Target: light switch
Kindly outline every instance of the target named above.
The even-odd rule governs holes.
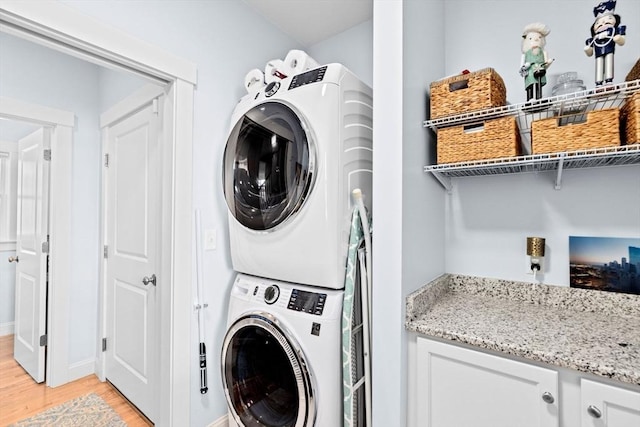
[[[215,250],[216,246],[217,234],[215,229],[207,229],[209,230],[205,230],[204,243],[204,250],[210,251],[211,250]]]

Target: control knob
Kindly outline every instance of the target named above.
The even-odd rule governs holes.
[[[265,95],[266,97],[270,97],[274,95],[278,90],[280,87],[280,82],[275,81],[271,81],[265,88]]]
[[[276,285],[271,285],[266,288],[264,295],[264,301],[268,304],[273,304],[278,300],[280,293],[279,287]]]

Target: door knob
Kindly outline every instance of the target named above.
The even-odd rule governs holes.
[[[142,280],[142,283],[146,286],[150,283],[156,286],[156,275],[154,274],[150,277],[145,276]]]
[[[602,416],[602,412],[595,406],[593,405],[589,405],[587,409],[588,414],[595,418],[599,418]]]
[[[19,262],[19,257],[17,256],[13,257],[9,257],[8,259],[8,262]]]

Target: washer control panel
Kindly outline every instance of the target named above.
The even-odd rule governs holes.
[[[300,311],[316,315],[322,315],[325,305],[327,294],[303,291],[294,288],[291,293],[288,305],[288,309],[298,311]]]
[[[292,79],[288,89],[290,90],[307,84],[314,83],[322,81],[325,75],[328,66],[324,66],[319,68],[308,71],[294,76]]]

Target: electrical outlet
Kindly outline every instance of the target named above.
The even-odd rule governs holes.
[[[544,258],[542,257],[533,257],[527,256],[527,274],[533,275],[535,269],[536,271],[537,269],[536,274],[537,275],[543,274],[544,270]]]
[[[207,229],[209,230],[205,230],[204,241],[204,250],[210,251],[211,250],[215,250],[216,248],[217,238],[217,234],[215,229]]]

